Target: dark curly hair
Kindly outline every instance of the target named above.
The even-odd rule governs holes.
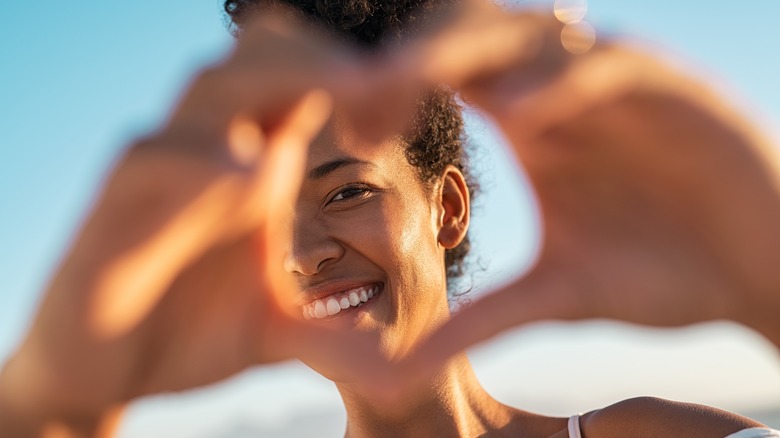
[[[388,40],[398,40],[412,32],[418,31],[435,10],[445,5],[445,0],[225,0],[224,9],[230,20],[233,32],[237,35],[254,10],[277,4],[288,6],[301,13],[309,20],[325,27],[341,38],[368,50],[375,50]],[[430,185],[441,176],[448,165],[456,166],[464,175],[472,198],[476,195],[477,186],[470,172],[465,147],[464,125],[461,108],[452,92],[442,87],[428,94],[419,103],[414,128],[404,137],[407,159],[417,170],[422,181]],[[457,247],[446,251],[445,264],[447,271],[448,287],[452,293],[453,281],[465,274],[465,258],[470,249],[470,242],[467,236]]]

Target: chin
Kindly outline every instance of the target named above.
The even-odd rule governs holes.
[[[371,372],[367,364],[362,364],[360,356],[355,356],[350,361],[350,366],[335,365],[307,360],[302,360],[302,362],[314,371],[329,380],[337,384],[350,385],[365,379]],[[379,345],[379,352],[385,360],[390,361],[398,355],[394,354],[397,349],[385,344],[383,340],[388,338],[387,333],[388,329],[388,325],[378,326],[375,324],[366,324],[357,328],[372,338],[374,345]],[[356,372],[361,374],[356,376]]]

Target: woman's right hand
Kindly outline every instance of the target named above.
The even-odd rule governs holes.
[[[285,225],[304,170],[307,146],[331,115],[331,99],[356,88],[350,72],[357,68],[344,49],[308,28],[304,32],[282,12],[269,13],[243,31],[239,44],[225,61],[206,70],[195,79],[162,130],[129,148],[108,178],[98,201],[52,280],[26,338],[0,374],[0,429],[14,436],[41,436],[45,427],[60,427],[72,435],[96,434],[100,418],[110,409],[138,396],[205,385],[230,376],[252,365],[321,352],[335,357],[343,342],[328,342],[328,332],[301,322],[293,304],[296,290],[281,268],[288,230]]]

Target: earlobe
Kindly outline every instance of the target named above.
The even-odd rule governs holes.
[[[440,207],[440,215],[438,241],[444,248],[449,249],[457,247],[464,239],[468,230],[470,218],[470,197],[468,187],[464,177],[460,170],[453,166],[448,166],[442,178],[439,195]]]

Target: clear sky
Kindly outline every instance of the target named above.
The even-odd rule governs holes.
[[[19,340],[50,273],[66,247],[108,167],[129,140],[153,128],[166,113],[195,69],[221,56],[231,43],[218,0],[138,0],[131,2],[4,2],[0,7],[0,291],[0,358],[5,357]],[[738,410],[771,409],[780,417],[780,360],[769,346],[752,333],[724,325],[711,325],[673,333],[660,333],[603,323],[566,326],[545,324],[517,331],[473,352],[478,373],[488,388],[501,399],[529,409],[561,415],[597,407],[630,395],[649,394],[704,402]],[[774,130],[780,117],[779,1],[775,0],[701,2],[662,0],[651,1],[591,0],[588,18],[603,31],[637,35],[693,60],[714,83],[739,96]],[[333,386],[299,365],[290,364],[244,374],[221,386],[177,397],[162,397],[137,405],[123,430],[123,436],[237,437],[263,430],[275,436],[304,436],[308,424],[338,436],[343,430],[343,413]],[[478,260],[488,268],[474,277],[481,288],[528,262],[538,239],[528,190],[497,147],[494,133],[474,115],[471,134],[479,150],[478,169],[490,171],[483,183],[486,191],[476,211],[475,228]],[[293,426],[287,420],[307,417]]]

